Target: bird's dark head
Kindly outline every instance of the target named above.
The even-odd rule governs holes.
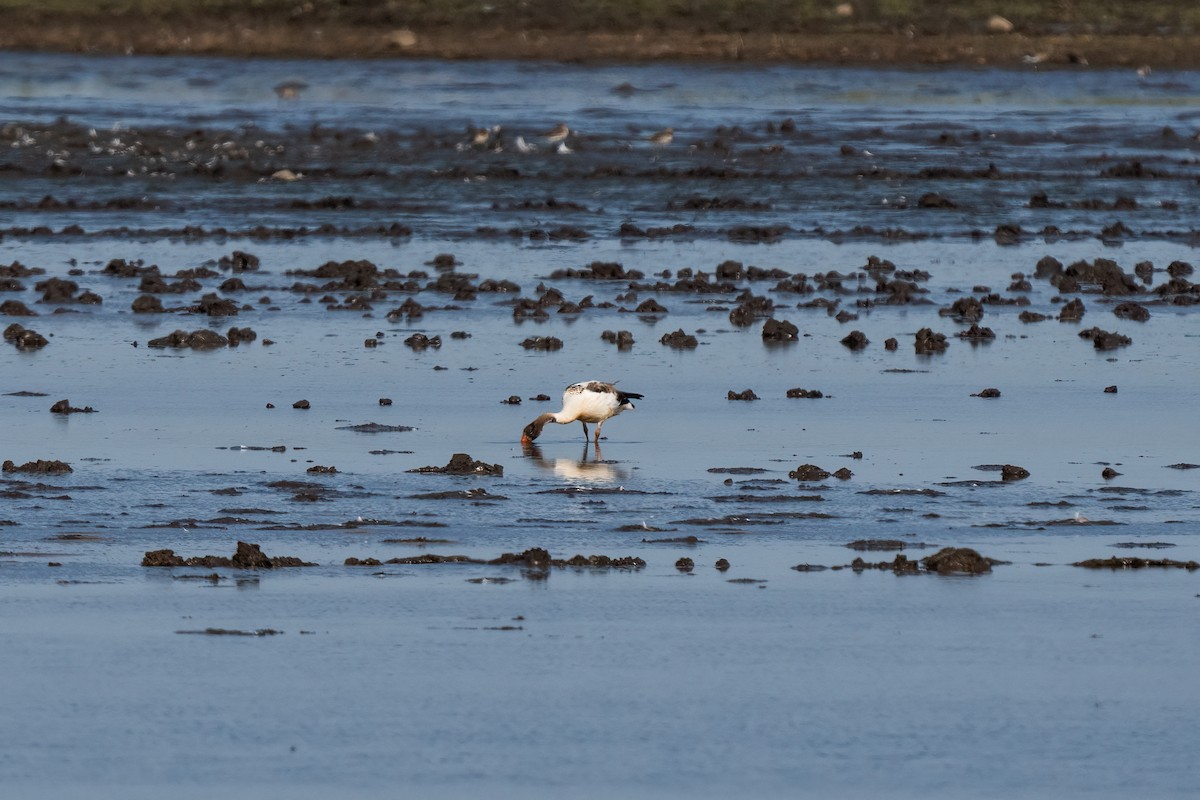
[[[540,416],[525,427],[523,431],[521,440],[523,444],[530,444],[539,437],[545,425],[554,419],[554,415],[548,413]]]

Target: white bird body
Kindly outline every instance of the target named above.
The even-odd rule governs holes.
[[[595,440],[598,444],[603,422],[633,407],[632,399],[641,399],[643,395],[619,390],[611,383],[596,381],[584,381],[567,386],[563,395],[563,409],[558,412],[542,414],[524,429],[522,439],[523,443],[530,443],[540,435],[544,426],[550,422],[565,424],[578,421],[583,425],[585,440],[588,436],[587,423],[596,423]]]

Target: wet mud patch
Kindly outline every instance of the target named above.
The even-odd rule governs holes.
[[[174,633],[188,635],[224,636],[245,637],[266,637],[278,635],[282,635],[283,631],[267,628],[251,630],[230,629],[220,628],[204,628],[206,629],[188,630],[178,630]]]
[[[971,548],[945,547],[936,553],[919,560],[909,559],[905,554],[897,554],[892,561],[869,562],[858,556],[850,564],[830,566],[807,564],[798,564],[790,568],[799,572],[818,572],[828,570],[839,571],[848,569],[856,573],[872,570],[877,571],[890,571],[897,575],[935,574],[946,576],[955,575],[979,575],[991,573],[993,566],[1008,564],[1008,562],[986,557]]]
[[[403,425],[390,425],[373,422],[344,426],[339,426],[336,430],[348,430],[360,433],[369,433],[408,432],[416,429],[414,427]],[[407,451],[384,451],[387,452],[409,452]]]
[[[243,569],[269,569],[291,567],[318,566],[313,563],[304,561],[295,557],[285,556],[268,557],[262,551],[259,545],[238,541],[235,554],[231,557],[207,555],[203,556],[181,557],[175,554],[173,550],[167,549],[146,552],[141,563],[145,567],[173,567],[196,566],[209,568],[220,567]]]
[[[847,548],[858,551],[887,551],[902,550],[910,548],[917,549],[923,549],[934,546],[921,542],[908,542],[892,539],[859,539],[846,544]]]
[[[485,488],[480,488],[423,493],[408,495],[408,499],[431,500],[459,500],[482,501],[502,501],[510,499],[503,495],[489,493]]]
[[[265,525],[256,529],[263,531],[352,531],[366,529],[394,527],[444,528],[449,526],[445,523],[436,520],[422,519],[403,519],[399,520],[358,518],[341,523],[292,523]]]
[[[1152,542],[1120,542],[1114,543],[1110,546],[1117,548],[1130,549],[1140,548],[1151,549],[1168,549],[1178,546],[1174,543],[1166,542],[1150,541]]]
[[[474,459],[469,454],[455,453],[444,467],[428,466],[407,470],[408,473],[493,476],[503,476],[503,466],[497,464],[490,464]]]
[[[1157,568],[1184,569],[1188,571],[1194,571],[1200,568],[1200,562],[1192,560],[1184,562],[1167,559],[1147,559],[1132,557],[1111,557],[1107,558],[1096,558],[1073,563],[1072,566],[1085,568],[1119,570],[1130,569]]]

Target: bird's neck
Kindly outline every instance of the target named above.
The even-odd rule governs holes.
[[[578,418],[578,414],[570,413],[564,410],[557,412],[543,415],[560,424],[566,424],[574,421]]]

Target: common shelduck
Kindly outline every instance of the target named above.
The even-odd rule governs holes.
[[[612,383],[596,381],[586,381],[569,385],[563,393],[563,409],[559,412],[542,414],[523,429],[522,442],[527,444],[538,438],[546,424],[550,422],[565,424],[578,421],[582,424],[586,441],[588,434],[587,422],[596,423],[594,439],[598,444],[601,437],[601,428],[604,421],[634,407],[632,399],[641,399],[643,395],[617,389]]]

